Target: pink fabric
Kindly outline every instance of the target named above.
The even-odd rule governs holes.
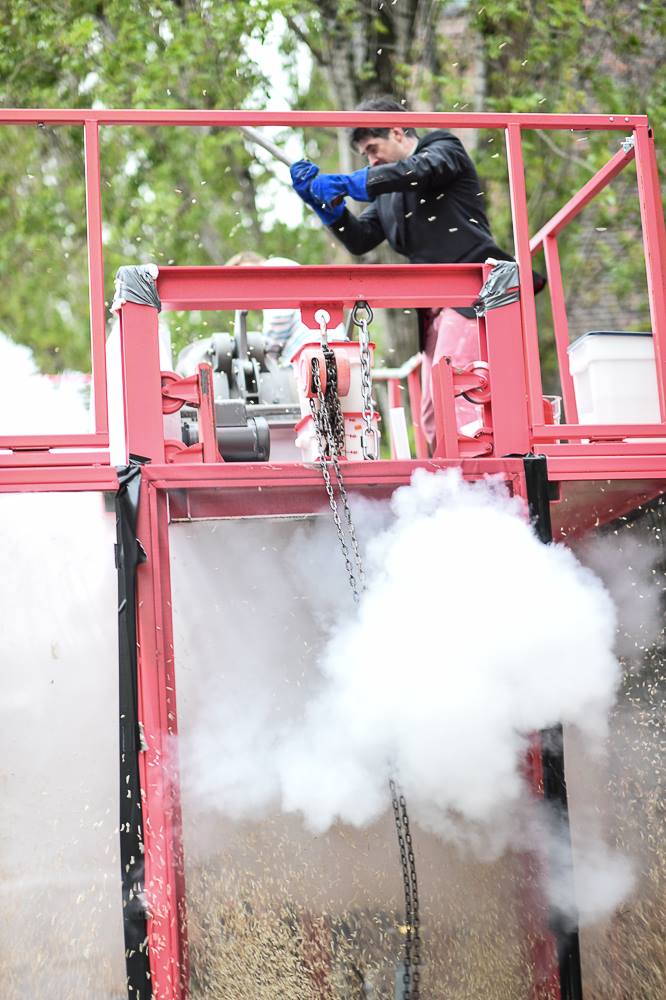
[[[435,438],[435,419],[432,389],[432,367],[444,357],[450,357],[456,367],[461,367],[472,361],[479,360],[479,348],[478,327],[476,318],[466,318],[450,308],[444,308],[439,311],[431,311],[425,317],[424,340],[424,349],[422,361],[422,411],[421,415],[422,427],[430,446],[434,448]],[[481,408],[458,396],[455,402],[458,427],[475,420],[479,418]]]

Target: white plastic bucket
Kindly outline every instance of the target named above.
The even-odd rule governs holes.
[[[614,332],[594,331],[584,335],[569,346],[569,367],[573,379],[579,422],[592,424],[639,423],[659,423],[660,418],[652,333]]]

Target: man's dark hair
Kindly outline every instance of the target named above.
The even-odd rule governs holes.
[[[392,112],[403,113],[408,110],[404,105],[389,97],[376,97],[364,101],[356,107],[355,111],[374,112]],[[377,127],[359,126],[349,130],[350,145],[355,149],[358,143],[365,139],[375,137],[388,138],[391,127]],[[406,135],[417,136],[416,130],[409,126],[404,129]]]

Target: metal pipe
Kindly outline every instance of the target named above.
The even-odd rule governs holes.
[[[292,162],[282,150],[270,140],[265,137],[257,130],[249,126],[240,125],[239,130],[244,134],[247,139],[263,148],[271,154],[275,158],[290,168]]]

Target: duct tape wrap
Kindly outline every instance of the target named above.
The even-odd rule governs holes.
[[[497,261],[488,278],[484,284],[473,306],[476,315],[480,317],[485,315],[488,311],[519,300],[519,283],[518,266],[516,261]]]
[[[136,1000],[150,1000],[152,994],[147,939],[147,917],[145,897],[145,873],[141,792],[139,769],[139,753],[146,748],[138,713],[136,590],[136,567],[147,558],[135,533],[141,480],[141,466],[132,458],[129,465],[118,470],[119,488],[116,496],[117,540],[115,549],[118,580],[119,680],[120,813],[119,820],[123,915],[128,995]]]
[[[159,272],[157,265],[152,264],[120,266],[116,274],[114,299],[111,306],[111,311],[116,313],[125,302],[131,302],[151,306],[161,312],[161,302],[157,291],[155,282]]]

